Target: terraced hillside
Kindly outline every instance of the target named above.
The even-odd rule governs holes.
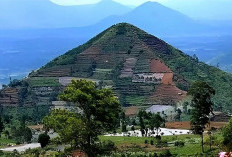
[[[19,105],[20,101],[19,100],[19,92],[18,88],[6,88],[0,92],[0,104],[3,106],[15,106]]]
[[[40,69],[31,73],[27,79],[28,83],[31,80],[43,80],[43,78],[50,79],[56,79],[55,83],[51,80],[38,85],[32,88],[30,83],[29,86],[35,97],[42,96],[50,97],[53,95],[53,99],[43,101],[48,102],[55,99],[51,90],[61,91],[70,81],[70,78],[76,79],[85,78],[96,81],[101,86],[107,88],[113,88],[116,94],[124,106],[135,106],[156,104],[159,105],[173,105],[180,101],[186,97],[186,92],[193,81],[200,80],[206,81],[216,89],[217,93],[214,98],[215,102],[215,108],[232,111],[232,92],[231,88],[232,84],[232,76],[216,68],[203,63],[187,55],[163,41],[147,33],[132,25],[125,23],[120,23],[109,28],[92,39],[85,44],[73,49],[61,56],[55,59]],[[43,95],[43,85],[47,93]],[[33,91],[33,89],[39,89],[39,92]]]
[[[71,51],[47,64],[45,67],[30,75],[30,77],[59,77],[60,83],[64,85],[64,82],[70,82],[70,76],[75,79],[82,78],[94,79],[103,84],[103,87],[113,88],[123,104],[126,106],[137,105],[148,105],[157,103],[150,98],[156,90],[161,84],[165,84],[169,87],[175,86],[172,81],[173,77],[173,73],[171,69],[163,63],[163,60],[159,57],[159,53],[166,54],[170,54],[169,46],[164,42],[155,37],[151,36],[131,25],[127,24],[120,24],[110,28],[93,39],[89,43]],[[159,104],[165,104],[169,101],[172,102],[178,102],[171,97],[170,100],[166,101],[159,101]],[[175,95],[179,94],[174,90],[170,90],[168,94]],[[107,81],[109,85],[104,85]],[[166,94],[164,93],[165,98],[169,99],[169,97],[165,97]],[[161,92],[161,97],[163,96]]]

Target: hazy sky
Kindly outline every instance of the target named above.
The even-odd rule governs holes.
[[[51,1],[61,5],[75,5],[90,4],[96,3],[102,0],[51,0]],[[113,0],[122,4],[128,5],[132,5],[137,6],[148,1],[156,1],[160,2],[163,1],[167,1],[165,0]]]
[[[133,6],[137,6],[149,1],[158,2],[170,8],[177,10],[182,13],[190,17],[197,19],[216,19],[223,20],[232,19],[232,0],[112,0],[122,4],[127,5]],[[102,0],[49,0],[57,4],[64,5],[75,5],[92,4],[100,2]],[[109,0],[105,0],[103,1],[107,1]]]

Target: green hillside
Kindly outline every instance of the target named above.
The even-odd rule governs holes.
[[[129,106],[134,105],[141,106],[155,104],[173,105],[185,97],[186,92],[193,81],[200,80],[206,81],[216,89],[217,93],[214,99],[216,109],[220,109],[232,111],[232,75],[231,75],[216,68],[203,63],[195,59],[176,49],[167,43],[155,37],[132,25],[125,23],[120,23],[109,28],[92,39],[85,44],[71,50],[50,62],[38,70],[32,72],[26,80],[29,83],[28,88],[30,92],[25,98],[33,96],[38,98],[36,100],[41,104],[40,99],[47,104],[56,98],[57,92],[63,90],[66,77],[71,77],[76,79],[85,78],[91,79],[99,83],[102,87],[109,88],[113,88],[116,94],[124,106]],[[137,78],[138,75],[149,76],[155,74],[156,76],[151,80],[143,77]],[[161,81],[156,77],[161,74],[163,76]],[[45,90],[38,87],[45,87],[46,94],[41,94]],[[165,69],[170,68],[171,72],[166,71]],[[41,93],[35,94],[38,89]],[[147,80],[141,83],[141,79]],[[38,80],[44,80],[39,83]],[[55,92],[53,92],[49,89],[57,91]]]

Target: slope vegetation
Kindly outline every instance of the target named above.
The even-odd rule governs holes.
[[[184,98],[189,87],[194,81],[199,80],[206,81],[216,89],[217,93],[214,99],[216,109],[232,110],[231,96],[232,92],[231,88],[232,84],[232,76],[216,68],[203,63],[187,55],[163,41],[147,33],[132,25],[125,23],[120,23],[109,28],[92,39],[85,44],[78,47],[53,60],[37,71],[31,73],[29,79],[36,77],[53,77],[62,78],[66,77],[85,78],[99,80],[100,84],[105,87],[112,87],[122,102],[125,106],[129,105],[168,104],[174,104],[183,99]]]

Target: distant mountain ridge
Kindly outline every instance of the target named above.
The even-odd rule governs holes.
[[[211,31],[213,29],[210,25],[200,23],[175,10],[173,10],[160,4],[161,3],[153,2],[147,2],[135,8],[131,11],[122,15],[112,16],[110,16],[104,19],[97,23],[93,26],[97,29],[100,28],[105,28],[109,27],[114,24],[122,22],[127,22],[132,24],[153,34],[160,35],[188,35],[204,33]]]
[[[92,25],[96,23],[102,19],[111,15],[120,15],[128,12],[132,9],[128,7],[115,2],[110,0],[106,1],[102,1],[96,4],[76,6],[64,6],[58,5],[47,0],[19,0],[21,1],[15,0],[0,0],[0,19],[4,19],[4,23],[0,21],[0,28],[10,29],[11,28],[51,28],[74,27],[78,27],[83,26]]]

